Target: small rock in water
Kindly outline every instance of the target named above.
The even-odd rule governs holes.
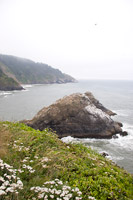
[[[118,139],[118,136],[117,135],[113,135],[112,138],[114,139]]]
[[[119,134],[122,136],[127,136],[129,134],[125,131],[124,131]]]
[[[100,154],[104,157],[110,156],[109,155],[109,154],[105,152],[103,152]]]

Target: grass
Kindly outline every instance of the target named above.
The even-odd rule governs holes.
[[[20,178],[23,184],[23,188],[16,187],[16,192],[9,192],[0,196],[0,200],[9,199],[15,200],[46,199],[62,199],[66,200],[71,199],[81,199],[85,200],[89,199],[106,200],[133,200],[133,179],[132,175],[117,166],[112,162],[103,157],[95,151],[80,144],[66,144],[59,140],[56,134],[47,129],[43,131],[35,130],[23,124],[7,122],[0,122],[0,158],[14,169],[16,169],[16,177],[20,177],[13,180],[17,182]],[[62,182],[63,186],[58,185],[58,183],[54,183],[53,185],[49,185],[49,188],[56,188],[55,191],[63,191],[66,185],[71,188],[69,192],[73,192],[72,197],[65,197],[45,196],[43,191],[46,183],[56,179]],[[9,170],[1,167],[0,170],[0,177],[6,177],[4,169],[7,175]],[[82,194],[75,196],[75,188],[77,188]],[[37,186],[41,189],[35,192]],[[3,183],[4,182],[0,181],[0,188]],[[52,190],[49,189],[49,195]],[[35,188],[32,191],[31,188]]]

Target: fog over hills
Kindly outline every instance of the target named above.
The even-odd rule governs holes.
[[[22,89],[20,85],[21,84],[47,84],[60,83],[75,82],[75,79],[72,77],[68,75],[61,72],[60,70],[52,68],[52,67],[46,64],[42,63],[35,62],[31,60],[8,55],[2,55],[1,53],[0,58],[0,90],[5,90]]]

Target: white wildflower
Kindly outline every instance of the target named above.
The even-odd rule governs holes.
[[[40,192],[41,191],[41,187],[37,186],[37,188],[36,186],[34,191],[36,192]]]
[[[5,171],[7,172],[2,175],[4,176],[6,180],[5,181],[3,177],[0,177],[0,181],[3,182],[1,186],[0,187],[1,194],[14,193],[18,194],[16,193],[18,193],[17,189],[23,189],[23,184],[19,177],[16,176],[17,169],[13,169],[13,167],[6,163],[4,163],[0,158],[0,166],[1,172],[4,168],[4,172]],[[16,181],[14,182],[12,181]],[[16,182],[17,181],[17,184]]]
[[[26,159],[22,160],[23,163],[28,161],[26,160],[28,159]]]
[[[63,197],[64,200],[69,200],[69,197]]]
[[[59,179],[55,179],[55,181],[61,181]]]
[[[34,170],[33,169],[31,166],[23,164],[23,166],[21,166],[25,169],[28,169],[30,173],[34,173],[36,171]]]
[[[69,195],[68,193],[66,197],[68,197],[70,199],[72,196],[71,192]]]
[[[83,192],[79,191],[76,193],[80,196],[83,194],[81,193]]]
[[[0,190],[0,196],[5,195],[6,195],[6,192],[2,190]]]
[[[5,176],[7,176],[6,172],[3,176],[7,177]]]
[[[61,194],[62,191],[61,190],[57,190],[56,193],[57,194]]]
[[[27,147],[25,147],[24,150],[29,151],[29,148]]]
[[[6,181],[2,184],[5,186],[6,186],[10,185],[9,181]]]
[[[41,199],[44,197],[45,193],[42,193],[38,195],[38,198]]]
[[[16,176],[14,175],[11,176],[13,177],[11,178],[16,179]]]
[[[23,188],[23,184],[21,180],[19,180],[18,179],[17,184],[19,188]]]
[[[95,197],[89,196],[88,199],[95,200],[96,200]]]
[[[51,194],[55,194],[54,193],[56,194],[56,190],[54,189],[49,189],[51,188],[48,189]]]
[[[35,159],[38,159],[38,156],[34,156]]]
[[[14,191],[15,190],[11,187],[8,187],[6,190],[7,194],[9,192],[13,193]]]
[[[47,168],[47,165],[42,165],[43,168]]]
[[[63,182],[61,181],[56,182],[60,185],[63,185]]]
[[[52,182],[48,182],[51,184],[55,184],[55,181],[50,181]]]
[[[30,189],[31,191],[35,189],[35,187],[31,187]]]
[[[20,169],[18,169],[19,174],[20,173],[23,173],[24,171]]]
[[[65,192],[63,191],[60,196],[60,197],[64,197],[65,196]]]
[[[46,181],[43,185],[42,187],[38,186],[34,187],[31,187],[30,190],[36,193],[38,193],[38,199],[48,200],[48,194],[50,199],[63,200],[68,200],[74,198],[73,194],[77,193],[78,197],[77,196],[76,200],[80,200],[83,198],[79,196],[83,193],[81,193],[78,188],[73,189],[69,186],[65,185],[63,185],[63,182],[58,179],[57,179],[50,181]],[[61,187],[60,191],[59,189],[58,191],[58,187]],[[45,186],[48,185],[48,187]]]
[[[71,187],[69,186],[64,185],[63,188],[63,190],[71,190]],[[76,191],[76,190],[75,189],[75,191]],[[79,190],[78,189],[78,191],[79,191]]]
[[[41,160],[41,162],[48,162],[50,159],[46,157],[43,157]]]
[[[8,175],[5,177],[9,180],[11,180],[11,177],[13,176]]]
[[[44,200],[48,200],[48,196],[46,195],[45,194]]]
[[[3,182],[5,181],[3,177],[0,177],[0,181]]]
[[[0,185],[0,190],[5,190],[6,188],[6,187],[2,185],[1,187]]]
[[[79,192],[79,190],[76,186],[75,191],[75,192]]]

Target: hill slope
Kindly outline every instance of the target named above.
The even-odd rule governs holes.
[[[0,68],[5,75],[9,77],[22,84],[38,84],[57,83],[61,83],[74,82],[75,80],[75,79],[68,75],[62,73],[60,70],[52,68],[52,67],[42,63],[36,63],[30,60],[13,56],[5,55],[0,55]]]
[[[6,90],[4,91],[15,90],[19,90],[23,89],[19,83],[14,79],[10,77],[9,78],[6,74],[5,75],[1,69],[0,70],[0,90]]]
[[[95,199],[100,200],[131,200],[133,196],[133,177],[124,170],[119,168],[115,164],[88,148],[87,148],[80,144],[66,144],[57,138],[57,135],[47,130],[42,131],[36,130],[19,123],[4,122],[0,122],[0,195],[0,199],[10,199],[17,200],[30,199],[35,200],[40,199],[81,200]]]

